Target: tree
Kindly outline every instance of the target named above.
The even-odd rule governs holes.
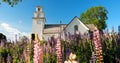
[[[0,40],[3,39],[7,40],[6,39],[6,36],[1,33],[0,34]]]
[[[97,7],[92,7],[86,11],[86,12],[81,14],[80,19],[84,22],[82,23],[89,24],[93,24],[100,30],[102,30],[106,28],[107,27],[106,20],[108,19],[107,14],[108,13],[105,7],[99,6],[95,6]]]
[[[0,6],[2,2],[3,3],[6,3],[13,7],[15,5],[22,1],[23,0],[0,0]]]

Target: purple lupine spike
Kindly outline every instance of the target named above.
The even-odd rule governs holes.
[[[7,59],[7,63],[12,63],[12,56],[11,58],[10,54],[8,54]]]
[[[120,24],[118,27],[118,34],[120,34]]]
[[[47,46],[50,46],[51,41],[49,37],[48,39],[47,44]]]
[[[64,32],[65,36],[67,36],[67,32],[66,31]]]
[[[91,59],[92,59],[91,63],[96,63],[96,56],[95,52],[92,52],[92,56]]]
[[[56,41],[53,35],[51,38],[51,44],[52,48],[56,43]]]
[[[65,51],[66,56],[68,57],[70,52],[69,47],[68,43],[67,45],[66,43],[65,48],[66,48]]]
[[[68,34],[68,39],[71,39],[71,35],[69,31]]]

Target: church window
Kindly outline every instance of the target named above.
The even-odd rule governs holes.
[[[75,25],[74,28],[75,31],[78,31],[78,25]]]
[[[38,11],[40,11],[40,8],[38,8]]]

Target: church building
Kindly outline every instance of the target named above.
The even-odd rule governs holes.
[[[68,24],[46,24],[45,25],[46,21],[44,14],[43,9],[41,6],[37,6],[36,9],[36,11],[34,13],[34,17],[32,19],[32,33],[34,34],[38,34],[40,40],[47,39],[49,37],[53,36],[57,36],[59,33],[64,32],[68,32],[72,34],[73,36],[75,31],[82,33],[80,34],[89,33],[89,31],[93,31],[98,29],[92,24],[85,24],[81,21],[80,20],[76,15]]]

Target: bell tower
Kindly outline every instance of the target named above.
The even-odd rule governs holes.
[[[37,6],[36,9],[36,11],[34,13],[34,17],[32,19],[32,33],[34,34],[38,34],[40,40],[44,39],[42,38],[43,36],[43,31],[46,20],[45,19],[43,9],[41,6]]]

